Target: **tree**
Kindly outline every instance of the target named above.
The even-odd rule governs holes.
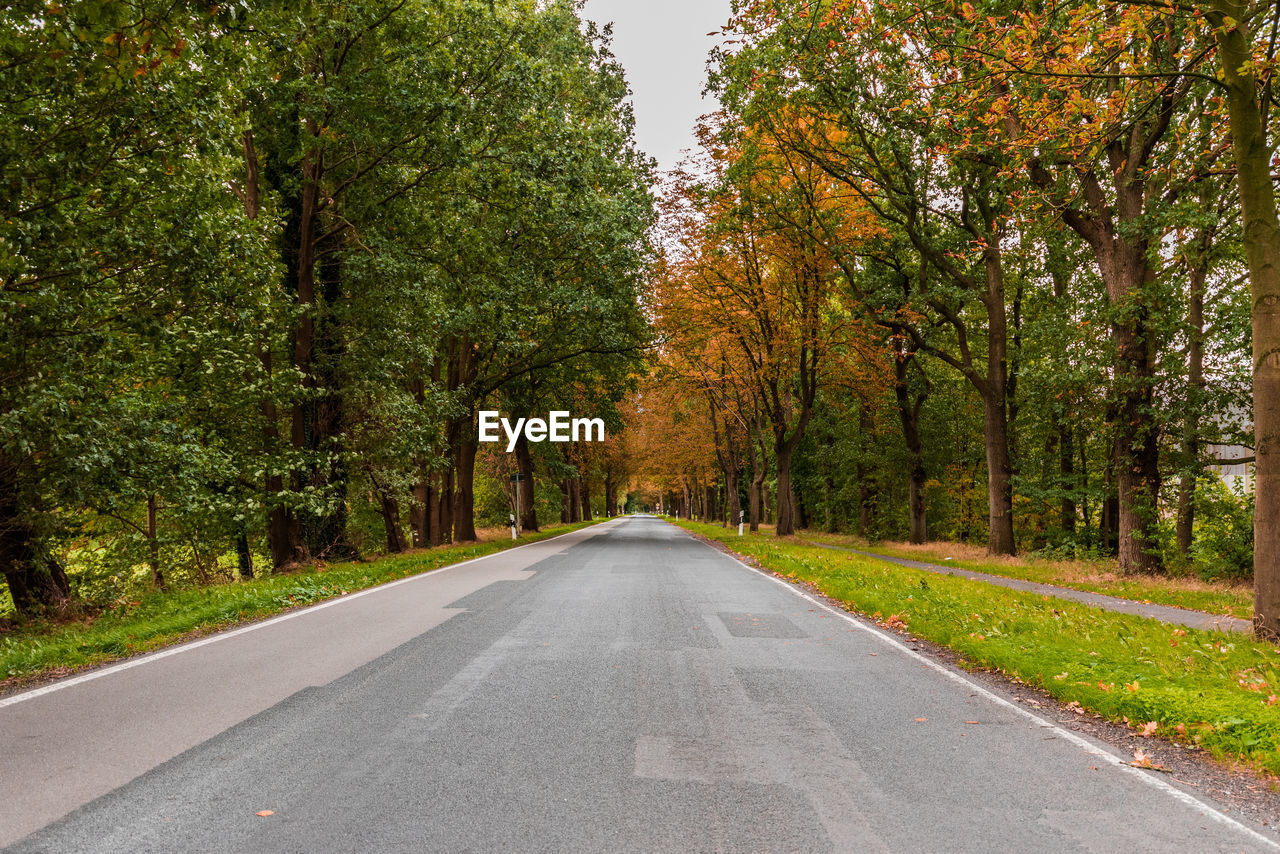
[[[211,13],[201,4],[174,3],[160,9],[129,4],[59,6],[25,2],[10,4],[0,14],[0,93],[5,194],[0,230],[0,310],[5,315],[0,351],[0,562],[15,605],[21,612],[66,602],[71,592],[57,545],[77,523],[71,511],[89,507],[117,515],[122,495],[145,501],[163,489],[178,489],[186,502],[218,490],[217,481],[234,481],[239,469],[205,441],[211,427],[169,416],[258,381],[258,367],[244,356],[252,331],[273,318],[272,265],[263,229],[246,218],[238,201],[224,189],[236,163],[221,152],[231,149],[240,129],[227,86],[242,55],[230,33],[239,10],[235,3]]]

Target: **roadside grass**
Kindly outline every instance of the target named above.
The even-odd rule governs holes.
[[[434,548],[371,560],[307,566],[295,571],[206,587],[149,594],[138,600],[71,623],[39,620],[16,622],[0,632],[0,689],[13,687],[43,676],[58,676],[267,617],[291,609],[562,534],[606,520],[551,526],[513,541],[500,536],[470,544]]]
[[[957,651],[969,665],[995,669],[1048,692],[1055,698],[1127,724],[1146,734],[1200,747],[1218,760],[1237,761],[1262,773],[1280,773],[1280,647],[1229,634],[1171,626],[1152,619],[1114,613],[1073,602],[881,562],[869,558],[762,536],[738,537],[735,530],[681,520],[678,526],[722,543],[783,576],[810,583],[825,594],[887,625]]]
[[[872,545],[856,536],[803,531],[798,536],[809,541],[849,547],[883,555],[916,560],[1007,577],[1049,584],[1155,604],[1165,605],[1248,619],[1253,615],[1252,589],[1246,582],[1210,582],[1189,576],[1143,575],[1125,575],[1118,572],[1113,561],[1093,560],[1051,560],[1023,557],[998,558],[987,555],[982,547],[960,543],[932,543],[921,545],[898,543]]]

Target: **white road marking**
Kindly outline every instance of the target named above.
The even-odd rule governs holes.
[[[0,699],[0,709],[67,688],[163,659],[292,619],[303,616],[368,595],[411,582],[434,577],[448,571],[461,568],[489,558],[505,555],[595,527],[601,528],[626,517],[619,517],[596,525],[575,530],[541,540],[448,565],[362,590],[345,594],[268,619],[198,640],[139,656],[114,665],[107,666],[41,687]]]
[[[839,617],[929,668],[964,686],[993,703],[1032,721],[1082,749],[1087,753],[1134,777],[1150,786],[1171,796],[1209,819],[1237,830],[1273,850],[1280,851],[1280,843],[1221,812],[1188,793],[1127,763],[1124,759],[1096,745],[1079,735],[1031,712],[1015,704],[962,675],[906,646],[896,638],[855,618],[848,613],[833,607],[774,575],[751,566],[699,540],[686,530],[681,528],[691,538],[736,564],[779,585],[809,602]]]

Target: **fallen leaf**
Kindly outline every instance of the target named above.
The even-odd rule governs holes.
[[[965,724],[975,725],[979,723],[979,721],[975,720],[964,721]]]
[[[916,719],[915,717],[915,722],[926,722],[928,719],[925,717],[917,717]]]
[[[1153,764],[1150,758],[1142,748],[1137,748],[1134,753],[1134,758],[1129,764],[1135,767],[1153,769],[1161,767]]]
[[[1144,724],[1141,728],[1141,735],[1144,737],[1150,737],[1155,734],[1158,727],[1158,722],[1154,721],[1151,721]]]
[[[256,813],[257,816],[262,817],[266,817],[270,816],[274,814],[274,810],[261,810]]]

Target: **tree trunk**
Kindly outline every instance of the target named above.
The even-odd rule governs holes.
[[[1150,419],[1153,403],[1150,381],[1154,368],[1148,358],[1150,347],[1147,340],[1153,332],[1125,324],[1116,324],[1113,331],[1119,354],[1121,392],[1115,455],[1118,502],[1118,561],[1122,571],[1130,573],[1157,571],[1159,567],[1155,530],[1160,476],[1158,468],[1158,432]]]
[[[920,429],[920,412],[928,391],[918,394],[913,402],[910,398],[908,383],[908,371],[915,357],[915,351],[907,353],[899,353],[895,361],[895,392],[905,444],[908,452],[909,538],[912,544],[924,544],[927,540],[927,531],[925,497],[925,485],[927,480]]]
[[[764,475],[762,471],[753,472],[748,489],[748,517],[749,527],[752,532],[758,532],[762,517],[762,504]]]
[[[1112,163],[1119,164],[1110,179],[1114,205],[1091,170],[1078,172],[1090,210],[1066,209],[1062,217],[1090,245],[1113,312],[1111,335],[1116,354],[1113,385],[1119,402],[1114,424],[1115,481],[1118,499],[1118,562],[1123,572],[1147,572],[1159,569],[1156,528],[1160,481],[1158,466],[1158,431],[1151,415],[1155,408],[1153,391],[1157,353],[1157,332],[1149,318],[1148,294],[1155,275],[1149,256],[1149,241],[1139,220],[1145,210],[1147,186],[1135,151],[1116,141],[1107,149]]]
[[[1119,509],[1119,500],[1116,492],[1114,468],[1114,444],[1113,442],[1104,476],[1104,496],[1101,509],[1100,530],[1100,539],[1105,551],[1114,555],[1118,553]]]
[[[985,380],[978,384],[984,406],[984,429],[988,475],[989,522],[988,527],[988,553],[995,555],[1015,555],[1012,502],[1012,486],[1009,453],[1009,429],[1007,417],[1007,331],[1002,258],[998,241],[984,252],[987,287],[985,298],[988,320],[987,374]]]
[[[1087,451],[1087,439],[1082,436],[1079,442],[1079,493],[1081,497],[1080,508],[1086,537],[1088,537],[1091,514],[1089,503],[1089,475]]]
[[[433,547],[443,544],[446,540],[447,533],[443,526],[444,512],[442,507],[441,494],[444,472],[432,472],[428,477],[426,483],[426,492],[424,505],[427,528],[427,545]]]
[[[147,506],[146,535],[148,542],[148,561],[151,572],[153,586],[158,590],[165,591],[165,581],[160,560],[160,553],[158,537],[158,506],[156,494],[148,495]]]
[[[315,327],[315,258],[316,224],[320,169],[315,160],[315,154],[303,157],[302,168],[302,184],[298,200],[298,236],[292,257],[294,269],[295,299],[300,311],[298,324],[294,331],[294,366],[301,376],[304,388],[313,389],[315,384],[312,368]],[[290,411],[292,445],[295,451],[302,451],[308,447],[308,404],[295,400]],[[293,492],[301,494],[306,484],[303,472],[299,468],[291,472],[290,483]],[[299,519],[298,528],[308,559],[314,552],[310,540]]]
[[[253,579],[255,574],[252,555],[249,544],[247,533],[243,528],[236,537],[235,544],[239,576],[241,580]]]
[[[386,493],[380,493],[381,514],[383,519],[388,553],[395,554],[405,551],[407,547],[400,521],[400,511],[398,501]]]
[[[749,528],[751,532],[758,532],[762,516],[762,489],[767,461],[763,457],[763,447],[759,459],[756,453],[756,446],[753,437],[749,436],[746,443],[748,452],[748,458],[751,475],[748,487],[748,516]]]
[[[44,608],[54,608],[65,605],[70,599],[69,582],[61,565],[50,557],[41,555],[35,532],[30,522],[24,517],[18,477],[18,467],[7,454],[0,450],[0,568],[6,580],[16,611],[22,615]]]
[[[322,313],[321,305],[338,305],[342,299],[342,271],[337,255],[318,253],[324,205],[321,183],[324,173],[322,153],[314,151],[302,158],[296,263],[296,300],[301,312],[295,334],[294,362],[305,387],[312,392],[292,406],[292,439],[295,449],[306,451],[311,458],[308,471],[295,471],[292,480],[295,491],[307,489],[330,493],[327,505],[333,509],[316,514],[311,512],[301,519],[301,537],[310,555],[341,559],[357,556],[347,536],[348,509],[346,499],[348,483],[347,462],[341,451],[345,405],[338,366],[345,348],[335,317]],[[321,130],[310,120],[306,129],[311,136],[318,136]]]
[[[618,515],[618,508],[615,495],[616,487],[614,483],[613,474],[610,469],[606,469],[605,474],[605,496],[606,512],[607,516],[611,518]]]
[[[741,502],[739,494],[739,472],[731,467],[725,474],[727,506],[726,521],[729,526],[735,526],[741,521]]]
[[[274,569],[279,570],[305,562],[310,559],[302,541],[299,521],[296,515],[282,503],[285,488],[282,474],[268,472],[264,478],[264,489],[268,512],[268,543]],[[268,454],[274,456],[279,452],[281,441],[278,410],[270,395],[262,397],[261,406],[264,428],[264,445]],[[259,358],[268,379],[272,374],[272,361],[270,351],[259,344]]]
[[[412,543],[415,548],[425,548],[431,544],[428,529],[428,506],[429,484],[427,480],[420,480],[413,486],[413,501],[409,513],[409,518],[412,535]]]
[[[436,544],[452,543],[454,539],[454,502],[455,476],[454,469],[450,467],[439,474],[439,487],[436,500],[438,511],[438,540]]]
[[[795,514],[791,499],[792,494],[791,467],[793,448],[791,443],[780,440],[775,448],[777,476],[776,490],[778,507],[776,534],[779,537],[795,534]]]
[[[1177,550],[1183,558],[1189,557],[1194,531],[1194,503],[1197,480],[1200,473],[1199,454],[1200,413],[1202,404],[1204,347],[1203,288],[1207,273],[1207,241],[1202,239],[1199,253],[1190,268],[1188,280],[1188,370],[1187,379],[1188,397],[1183,439],[1184,472],[1180,480],[1175,528]]]
[[[279,569],[306,561],[309,557],[302,542],[299,524],[295,515],[280,502],[284,489],[284,481],[282,475],[269,473],[263,478],[268,508],[268,542],[274,568]],[[246,170],[246,177],[242,195],[247,219],[256,220],[260,206],[259,161],[251,128],[245,130],[242,139]],[[262,397],[260,406],[263,417],[265,449],[269,456],[278,455],[280,443],[279,414],[273,397],[268,393]],[[259,340],[258,357],[269,383],[272,375],[272,361],[270,349]],[[252,577],[252,558],[248,562],[248,577]],[[241,536],[245,538],[245,552],[248,552],[247,537],[242,531]]]
[[[568,496],[569,523],[575,523],[582,521],[581,514],[581,487],[578,477],[568,478],[567,488]]]
[[[536,509],[536,497],[533,462],[527,439],[522,430],[517,438],[515,451],[518,471],[523,478],[517,483],[521,515],[521,528],[525,531],[535,532],[539,530]]]
[[[870,473],[865,461],[865,449],[872,432],[871,408],[864,402],[859,408],[859,431],[861,447],[856,468],[859,490],[859,506],[857,534],[862,537],[869,537],[871,526],[871,512],[874,501],[874,492],[870,479]]]
[[[804,499],[804,493],[795,491],[793,487],[791,495],[791,501],[793,506],[795,525],[797,530],[808,530],[811,526],[808,508]]]
[[[994,555],[1011,555],[1015,553],[1012,511],[1012,489],[1006,439],[1006,408],[1003,400],[993,395],[984,398],[984,424],[988,485],[989,522],[988,527],[988,553]]]
[[[1060,528],[1065,533],[1074,535],[1076,524],[1076,504],[1073,496],[1076,489],[1074,470],[1074,435],[1068,416],[1058,413],[1054,416],[1057,422],[1057,439],[1059,454],[1059,470],[1058,487],[1061,492],[1059,515]],[[1069,275],[1069,263],[1063,252],[1064,247],[1061,242],[1049,238],[1046,244],[1054,296],[1066,315],[1070,310],[1068,289]]]
[[[1058,439],[1059,451],[1059,488],[1063,491],[1060,503],[1060,527],[1066,534],[1074,534],[1076,526],[1076,502],[1072,496],[1075,490],[1074,451],[1074,434],[1070,425],[1064,424],[1060,427]]]
[[[1237,0],[1210,0],[1208,12],[1214,28],[1225,89],[1242,212],[1244,245],[1251,283],[1255,464],[1254,550],[1255,632],[1262,638],[1280,641],[1280,229],[1271,174],[1271,157],[1254,69],[1252,39],[1248,26],[1248,7]],[[1225,27],[1223,17],[1234,18],[1235,26]]]
[[[474,474],[477,443],[473,432],[463,430],[455,455],[455,498],[453,508],[454,542],[471,542],[477,539],[474,520]]]
[[[580,517],[581,521],[592,521],[592,514],[590,500],[590,489],[588,480],[585,478],[579,478],[579,493],[581,512]]]

